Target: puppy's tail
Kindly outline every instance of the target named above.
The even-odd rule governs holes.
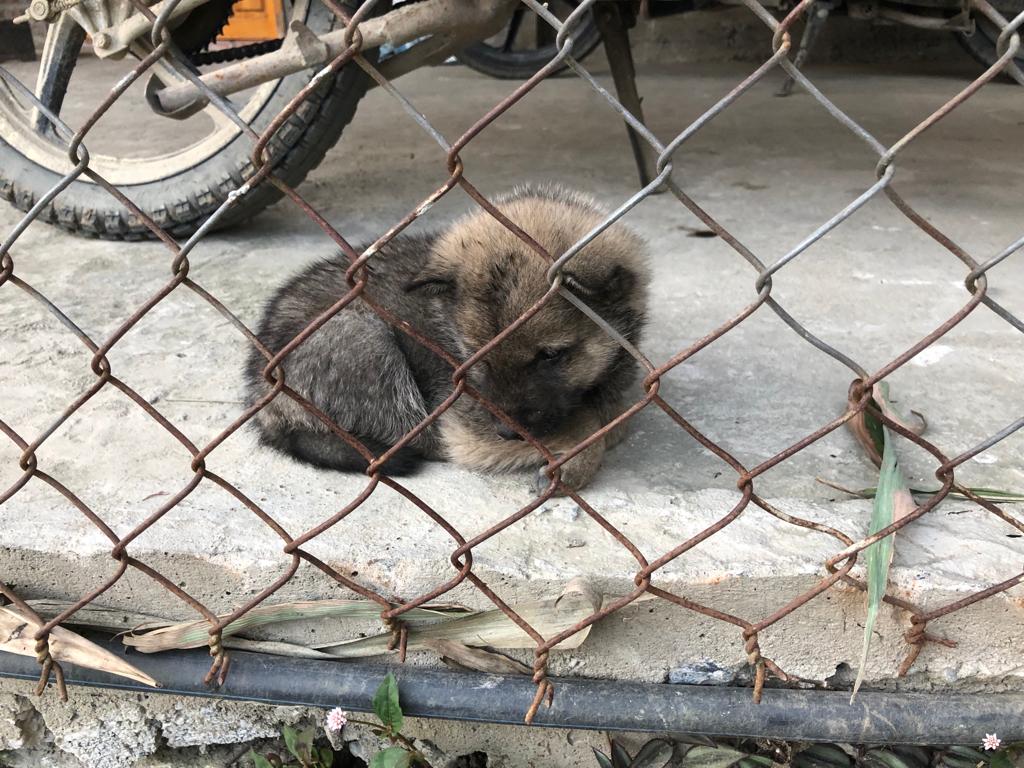
[[[331,433],[322,433],[307,431],[293,431],[271,439],[263,438],[272,446],[314,466],[345,471],[364,472],[369,464],[363,456],[339,437]],[[382,466],[382,473],[393,476],[399,476],[411,474],[423,463],[423,458],[416,450],[404,446]],[[390,447],[375,439],[357,436],[366,447],[377,456],[381,455]]]

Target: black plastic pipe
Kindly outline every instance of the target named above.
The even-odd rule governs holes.
[[[791,741],[820,741],[853,743],[978,744],[986,733],[998,733],[1003,743],[1024,740],[1024,694],[925,694],[862,692],[851,705],[849,692],[803,690],[765,689],[760,705],[752,702],[750,689],[742,688],[654,684],[555,678],[554,706],[540,708],[533,725],[545,727],[759,737]],[[203,651],[174,651],[151,655],[126,653],[119,642],[109,642],[108,649],[128,656],[130,662],[164,684],[158,690],[97,671],[65,665],[68,685],[318,707],[370,711],[373,693],[389,668],[399,681],[402,708],[407,716],[520,725],[536,691],[529,677],[489,675],[404,666],[385,667],[370,664],[300,659],[232,651],[230,672],[223,688],[216,690],[202,685],[210,660]],[[33,659],[0,652],[0,678],[37,679],[40,670]]]

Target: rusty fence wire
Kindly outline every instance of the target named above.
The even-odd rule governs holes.
[[[406,637],[403,615],[468,581],[535,641],[534,681],[538,687],[526,721],[555,693],[547,677],[548,655],[553,646],[647,594],[736,627],[754,673],[753,697],[758,700],[767,674],[789,679],[759,648],[758,634],[841,582],[866,588],[851,572],[864,548],[925,516],[954,490],[1023,533],[1024,522],[956,482],[956,468],[1024,427],[1024,416],[954,457],[882,413],[874,413],[890,430],[931,454],[941,489],[906,516],[874,534],[856,541],[834,528],[789,514],[757,495],[756,479],[871,408],[873,387],[938,340],[974,311],[990,311],[1024,334],[1024,321],[989,296],[987,272],[1024,246],[1024,235],[995,255],[973,256],[916,211],[895,188],[896,159],[911,143],[1004,71],[1022,76],[1015,63],[1024,13],[1008,21],[985,0],[970,0],[973,10],[1001,29],[998,62],[892,145],[887,147],[827,98],[790,60],[792,28],[814,1],[803,0],[780,22],[755,0],[741,0],[771,34],[773,54],[720,100],[668,142],[663,144],[571,55],[574,29],[596,0],[584,0],[563,24],[536,0],[521,0],[556,29],[558,53],[541,71],[516,88],[451,143],[363,54],[359,25],[373,10],[374,2],[365,3],[351,16],[332,0],[324,0],[346,27],[346,49],[323,68],[322,75],[332,75],[351,62],[365,70],[437,144],[449,178],[360,254],[296,190],[276,177],[266,148],[290,116],[310,97],[321,78],[315,78],[258,134],[195,74],[188,77],[251,140],[254,175],[232,193],[185,242],[180,242],[91,167],[85,140],[95,124],[136,80],[163,58],[184,60],[170,38],[166,22],[179,0],[163,3],[159,17],[138,0],[132,1],[152,22],[152,50],[111,91],[79,129],[71,128],[48,110],[7,70],[0,68],[5,85],[36,106],[52,124],[74,166],[46,195],[39,199],[0,244],[0,296],[19,289],[54,316],[91,351],[94,382],[38,435],[21,435],[0,418],[0,431],[20,450],[20,477],[0,494],[0,506],[35,479],[54,488],[109,539],[116,568],[107,580],[47,622],[4,583],[0,594],[41,625],[35,636],[41,693],[52,674],[65,697],[64,673],[50,655],[49,634],[121,580],[129,569],[141,571],[200,614],[209,623],[210,683],[224,682],[230,658],[221,641],[224,628],[283,587],[305,561],[346,588],[380,605],[382,619],[403,659]],[[574,304],[639,362],[645,372],[642,396],[618,417],[557,458],[541,442],[528,438],[547,463],[550,484],[536,499],[470,539],[410,490],[379,468],[461,397],[470,397],[511,426],[515,422],[468,383],[465,373],[557,295]],[[794,78],[830,115],[877,154],[875,183],[774,262],[766,263],[690,197],[673,174],[673,154],[741,95],[777,68]],[[548,253],[467,179],[459,153],[497,119],[564,63],[630,125],[657,156],[656,177],[564,253]],[[965,302],[957,312],[878,370],[870,371],[805,328],[772,295],[773,277],[871,200],[882,197],[964,265]],[[663,187],[752,267],[754,298],[744,309],[707,335],[663,362],[649,360],[562,282],[562,270],[584,246],[648,196]],[[466,360],[458,360],[367,297],[368,264],[387,243],[457,186],[549,263],[549,290],[535,305]],[[855,376],[845,412],[756,466],[747,467],[692,424],[658,394],[662,377],[766,306],[816,349],[848,367]],[[260,184],[274,185],[349,258],[348,292],[275,355],[229,309],[190,275],[189,254],[238,199]],[[739,501],[710,526],[650,562],[633,542],[580,494],[560,485],[560,466],[644,408],[657,408],[735,472]],[[168,248],[170,273],[167,283],[105,339],[93,339],[43,293],[17,275],[15,247],[20,236],[70,183],[83,176],[106,190]],[[379,457],[286,384],[287,357],[330,318],[354,302],[365,302],[385,321],[446,360],[452,369],[453,392],[437,409]],[[197,445],[113,370],[107,355],[136,324],[174,291],[190,291],[214,308],[267,359],[264,375],[273,388],[206,445]],[[635,589],[610,601],[578,624],[552,637],[544,637],[498,595],[473,568],[473,550],[535,511],[557,492],[568,496],[636,560]],[[39,447],[75,413],[106,387],[121,391],[191,454],[191,480],[123,537],[38,460]],[[206,468],[206,458],[275,397],[290,397],[368,459],[365,488],[334,514],[304,532],[290,533],[240,488]],[[204,482],[225,490],[281,538],[290,567],[272,584],[227,615],[220,616],[148,564],[131,555],[131,544]],[[838,550],[822,564],[822,577],[813,587],[762,616],[738,617],[655,585],[658,570],[727,527],[753,504],[783,522],[834,537]],[[385,595],[329,566],[303,548],[308,542],[371,500],[380,484],[398,492],[452,539],[451,579],[414,596]],[[888,593],[884,600],[908,613],[907,652],[899,673],[907,673],[925,644],[943,641],[928,633],[929,622],[1007,590],[1024,580],[1022,573],[929,611]]]

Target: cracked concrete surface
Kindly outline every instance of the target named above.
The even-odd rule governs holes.
[[[873,182],[871,153],[804,94],[776,100],[774,76],[740,100],[679,151],[677,177],[690,193],[766,261],[777,258]],[[964,268],[883,201],[876,201],[777,275],[773,296],[814,332],[874,370],[964,305]],[[813,349],[765,309],[666,376],[664,398],[750,468],[842,412],[851,373]],[[996,81],[924,136],[900,160],[895,184],[916,207],[980,260],[1021,236],[1018,190],[1024,178],[1020,125],[1024,124],[1024,90]],[[621,125],[585,87],[568,77],[546,83],[487,130],[464,151],[467,175],[489,195],[530,179],[559,179],[614,205],[635,191],[635,175]],[[734,472],[650,407],[637,417],[634,430],[584,497],[653,559],[726,514],[738,500]],[[208,441],[239,414],[244,340],[205,304],[179,289],[149,314],[111,352],[112,368],[199,445]],[[68,421],[39,451],[39,465],[79,494],[114,530],[124,534],[189,481],[188,454],[124,397],[108,388]],[[889,380],[900,407],[928,415],[928,439],[952,456],[1020,416],[1024,337],[982,308]],[[443,156],[382,92],[368,95],[346,136],[301,191],[352,241],[371,239],[395,222],[445,177]],[[764,617],[822,577],[824,560],[842,546],[833,538],[780,522],[752,506],[726,530],[662,569],[655,583],[748,619]],[[277,537],[228,495],[204,483],[130,549],[217,612],[231,610],[272,582],[288,566]],[[718,239],[689,236],[699,224],[666,195],[647,200],[626,219],[650,241],[656,275],[646,353],[660,362],[738,312],[753,296],[754,272]],[[731,679],[744,668],[739,629],[659,602],[644,601],[601,621],[581,649],[552,656],[552,672],[649,680]],[[17,273],[47,294],[96,339],[109,334],[168,279],[169,256],[157,245],[85,241],[33,224],[15,249]],[[474,551],[475,570],[508,601],[557,591],[571,578],[584,575],[612,595],[630,589],[636,561],[572,503],[556,500]],[[1019,572],[1024,546],[1013,528],[965,502],[949,500],[898,536],[893,579],[895,592],[925,606],[940,605]],[[0,510],[0,577],[27,597],[78,598],[113,572],[108,543],[84,517],[43,484],[33,481]],[[159,747],[259,738],[276,718],[194,701],[175,705],[113,697],[91,713],[75,692],[75,715],[46,703],[41,716],[59,750],[129,763]],[[451,577],[451,540],[396,494],[380,487],[366,504],[310,545],[310,551],[373,588],[412,597]],[[87,351],[42,310],[9,287],[0,292],[0,413],[20,434],[33,436],[93,381]],[[252,325],[268,293],[284,276],[332,250],[331,242],[283,202],[246,227],[210,237],[194,251],[191,275]],[[936,622],[930,629],[957,642],[957,647],[927,646],[903,687],[1019,688],[1024,593],[1019,587]],[[338,510],[364,486],[360,477],[313,470],[261,449],[244,430],[214,451],[207,466],[236,484],[293,532],[309,528]],[[830,66],[813,71],[816,84],[889,144],[966,84],[974,68],[941,61],[915,72]],[[789,514],[823,522],[857,539],[866,528],[871,503],[844,497],[814,481],[821,476],[855,488],[874,485],[873,470],[845,431],[838,431],[756,480],[757,492]],[[833,589],[761,634],[761,649],[790,673],[822,681],[857,660],[862,637],[863,597],[852,590]],[[528,477],[487,476],[433,464],[408,484],[469,538],[529,502]],[[639,80],[651,126],[662,139],[671,137],[748,73],[750,65],[722,64],[643,72]],[[455,136],[511,88],[456,67],[414,73],[402,88],[446,136]],[[1024,490],[1021,434],[970,461],[957,476],[968,485]],[[102,599],[105,604],[183,618],[195,615],[146,576],[131,571]],[[905,650],[906,614],[885,608],[867,680],[888,687]],[[1013,256],[990,273],[991,294],[1024,317],[1024,260]],[[281,600],[344,595],[321,573],[305,567],[279,594]],[[935,462],[919,450],[903,450],[914,487],[932,487]],[[12,747],[20,737],[17,703],[4,698],[0,737]],[[443,223],[469,204],[456,192],[432,210],[426,225]],[[0,488],[16,480],[18,452],[0,442]],[[345,637],[346,627],[322,624],[293,630],[292,638]],[[484,607],[480,593],[461,587],[444,598]],[[0,232],[10,228],[18,215],[0,209]],[[97,127],[127,142],[122,124]]]
[[[311,709],[153,695],[120,693],[81,688],[72,689],[74,707],[62,704],[54,697],[35,698],[31,684],[0,679],[0,765],[11,768],[227,768],[243,750],[236,745],[252,744],[262,752],[282,748],[265,742],[279,738],[283,725],[322,726],[323,712]],[[488,752],[490,768],[508,768],[581,765],[593,759],[591,748],[605,746],[605,734],[563,729],[544,729],[525,739],[522,728],[475,723],[456,723],[409,718],[402,731],[414,738],[427,740],[439,749],[441,755],[453,757],[481,750]],[[347,726],[342,734],[353,754],[368,756],[380,748],[379,740],[364,726]]]
[[[73,707],[60,702],[56,696],[35,697],[32,684],[0,680],[0,764],[16,767],[34,765],[100,768],[155,768],[168,764],[224,768],[229,754],[238,753],[237,744],[279,737],[283,726],[318,716],[304,707],[280,707],[159,695],[115,693],[79,688],[72,689]],[[21,762],[29,757],[38,762]]]

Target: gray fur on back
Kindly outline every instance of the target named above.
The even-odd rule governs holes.
[[[282,362],[286,385],[313,403],[339,426],[361,440],[375,453],[384,451],[420,422],[444,396],[437,390],[450,387],[450,368],[430,352],[410,350],[410,345],[420,346],[393,329],[357,297],[293,350]],[[256,334],[272,353],[276,353],[349,291],[345,276],[349,261],[341,254],[306,268],[280,288],[267,304]],[[255,419],[262,442],[317,464],[342,468],[364,468],[366,462],[329,431],[329,427],[283,392],[258,413]],[[383,248],[371,266],[366,293],[372,300],[430,335],[446,336],[431,316],[430,303],[417,294],[407,292],[404,287],[420,273],[434,237],[400,236]],[[266,395],[271,388],[262,375],[267,360],[254,348],[247,364],[247,386],[251,403]],[[430,427],[415,439],[407,455],[435,456],[438,450],[436,430]],[[306,432],[323,437],[325,448],[320,454],[295,441]]]

